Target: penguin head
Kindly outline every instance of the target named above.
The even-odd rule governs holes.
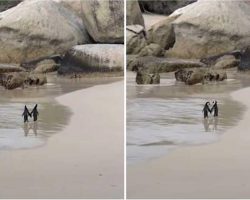
[[[217,101],[216,100],[212,100],[212,105],[216,105],[217,103]]]

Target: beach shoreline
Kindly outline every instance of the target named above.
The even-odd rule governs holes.
[[[250,165],[250,159],[248,159],[250,152],[250,136],[247,129],[250,118],[250,102],[248,102],[250,87],[231,92],[231,97],[248,107],[243,115],[243,119],[239,121],[237,125],[226,131],[219,142],[207,145],[181,148],[170,154],[154,160],[146,161],[132,165],[128,165],[127,170],[127,178],[128,198],[249,198],[250,176],[248,172]]]
[[[118,198],[123,198],[123,99],[124,95],[123,80],[109,84],[99,85],[65,94],[55,99],[59,103],[70,108],[72,115],[68,125],[63,130],[56,134],[48,140],[47,144],[39,148],[31,149],[1,152],[0,157],[1,162],[0,167],[1,171],[0,176],[0,198]]]

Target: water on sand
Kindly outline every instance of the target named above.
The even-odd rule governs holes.
[[[130,164],[145,160],[152,159],[165,155],[175,149],[181,147],[196,145],[201,145],[213,143],[219,141],[225,130],[235,125],[241,117],[244,107],[237,102],[231,99],[229,93],[245,86],[249,85],[249,80],[234,78],[218,84],[187,86],[176,82],[173,78],[173,74],[162,74],[161,85],[139,86],[135,85],[134,80],[134,74],[128,72],[127,79],[127,152],[127,159]],[[203,119],[202,111],[205,101],[215,99],[219,102],[220,116],[216,119],[211,117],[207,120]]]
[[[118,78],[94,78],[72,79],[59,78],[53,75],[52,75],[47,78],[49,83],[43,86],[12,90],[11,91],[0,88],[1,95],[0,98],[0,150],[12,150],[32,148],[44,145],[49,137],[63,129],[69,121],[71,112],[68,108],[59,104],[55,99],[57,96],[77,90],[93,86],[93,85],[109,83],[117,79]],[[23,121],[22,114],[25,104],[31,111],[36,103],[38,104],[39,118],[38,122],[33,122],[31,118],[28,123],[24,124]]]

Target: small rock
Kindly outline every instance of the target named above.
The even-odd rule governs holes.
[[[45,75],[41,74],[30,74],[25,81],[26,84],[31,85],[43,85],[47,83],[47,79]]]
[[[151,74],[147,72],[148,71],[143,68],[143,64],[142,66],[141,64],[137,72],[136,77],[136,83],[140,85],[143,84],[159,84],[160,82],[160,77],[159,73],[153,73]]]
[[[229,68],[238,67],[240,63],[241,62],[232,55],[226,55],[216,60],[216,64],[212,67],[214,68],[217,69],[225,69]]]
[[[43,60],[37,63],[36,67],[34,71],[36,73],[45,73],[52,72],[56,71],[59,67],[59,65],[52,59],[47,59]]]
[[[15,73],[11,73],[1,74],[0,78],[0,82],[2,86],[6,89],[11,90],[19,87],[23,87],[24,85],[24,83],[27,77],[27,74],[22,72],[13,72]]]

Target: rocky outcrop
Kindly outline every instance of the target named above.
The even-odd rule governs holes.
[[[144,29],[145,28],[139,25],[129,25],[131,26],[127,26],[126,31],[126,50],[127,54],[138,54],[146,45],[147,47],[146,34]]]
[[[3,73],[16,72],[20,72],[25,71],[24,68],[23,68],[16,64],[0,64],[0,74]]]
[[[144,21],[139,5],[137,0],[132,0],[134,1],[127,1],[126,4],[126,11],[127,9],[126,16],[126,21],[127,25],[140,25],[144,27]]]
[[[79,19],[73,12],[56,2],[49,0],[38,0],[34,1],[25,1],[10,9],[0,13],[0,63],[22,63],[48,56],[58,54],[63,54],[74,45],[78,44],[89,43],[89,36],[85,34],[84,28],[82,24],[79,24]]]
[[[148,43],[156,43],[160,45],[163,48],[167,50],[167,49],[172,48],[175,42],[175,36],[174,29],[172,23],[177,17],[178,16],[173,16],[175,17],[166,17],[166,19],[159,22],[155,24],[147,31],[147,35]]]
[[[240,62],[238,69],[240,70],[244,70],[242,71],[246,70],[250,70],[250,47],[247,47],[243,52],[242,50]]]
[[[43,60],[37,63],[36,66],[35,70],[33,71],[36,73],[46,73],[55,71],[59,68],[59,64],[58,64],[52,59],[46,59],[44,60]]]
[[[185,6],[196,1],[197,0],[184,0],[186,1],[174,0],[169,1],[163,0],[140,0],[140,5],[143,11],[144,10],[145,12],[149,12],[153,13],[169,15],[170,14],[177,9]]]
[[[193,60],[187,59],[188,60],[183,59],[165,58],[151,56],[148,56],[144,57],[134,58],[133,61],[128,62],[127,64],[128,64],[127,68],[130,70],[135,71],[137,71],[141,64],[142,65],[143,65],[146,70],[147,68],[148,73],[152,73],[159,72],[157,73],[168,72],[172,72],[180,69],[189,68],[196,68],[205,67],[206,65],[197,60]]]
[[[122,71],[124,63],[124,45],[118,44],[91,44],[87,45],[79,45],[75,46],[70,50],[66,54],[62,61],[62,63],[58,71],[59,74],[82,73],[87,72],[103,72]]]
[[[213,70],[201,68],[199,69],[188,70],[182,69],[175,72],[175,77],[177,81],[179,81],[183,82],[188,85],[192,85],[200,83],[202,83],[202,84],[214,81],[222,81],[226,79],[227,79],[227,75],[225,71]]]
[[[99,0],[92,0],[90,1],[81,1],[83,10],[82,14],[83,18],[83,22],[92,38],[93,38],[95,42],[102,43],[124,43],[124,1],[116,0],[105,0],[107,1]]]
[[[142,49],[140,51],[138,54],[138,56],[142,56],[140,57],[147,56],[157,56],[159,57],[164,55],[164,51],[160,45],[155,43],[152,43],[146,46]]]
[[[170,50],[167,55],[180,58],[200,58],[217,55],[222,53],[245,48],[250,42],[250,3],[247,1],[214,1],[212,2],[204,0],[199,0],[199,1],[175,11],[171,16],[181,15],[173,22],[175,35],[175,43],[173,49]]]

